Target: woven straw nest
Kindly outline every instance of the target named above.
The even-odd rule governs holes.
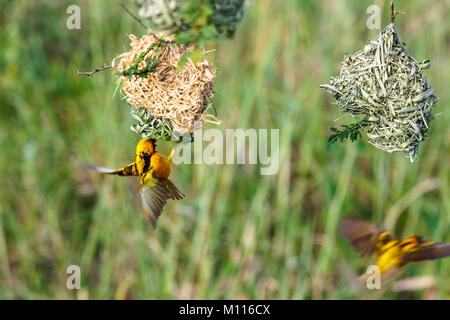
[[[174,131],[193,133],[195,121],[218,122],[212,115],[203,113],[211,103],[213,95],[215,74],[214,66],[204,58],[201,62],[195,63],[189,58],[180,71],[176,69],[180,59],[187,50],[192,50],[192,46],[179,45],[174,43],[173,37],[160,34],[151,34],[138,38],[133,35],[129,36],[131,43],[131,50],[116,57],[112,63],[121,75],[119,80],[122,84],[122,93],[132,108],[132,115],[139,122],[131,128],[145,138],[160,138],[166,140],[170,140]]]
[[[190,29],[191,27],[188,14],[194,10],[209,10],[211,14],[208,19],[207,24],[215,27],[219,35],[229,38],[233,36],[238,25],[245,15],[245,6],[246,0],[205,0],[201,1],[195,0],[134,0],[138,7],[138,14],[141,18],[146,20],[150,25],[150,31],[154,32],[163,31],[169,31],[177,33]]]
[[[336,103],[339,109],[348,115],[362,119],[361,128],[366,132],[369,142],[377,148],[389,152],[404,152],[408,154],[413,162],[418,152],[419,144],[426,138],[430,122],[433,118],[431,111],[438,98],[433,94],[433,90],[423,74],[423,70],[431,66],[430,60],[419,62],[409,55],[404,44],[395,29],[393,24],[389,24],[379,35],[377,39],[368,43],[365,48],[346,58],[342,64],[342,68],[339,76],[332,78],[329,85],[321,85],[336,99]]]

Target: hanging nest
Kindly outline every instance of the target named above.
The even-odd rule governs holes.
[[[244,17],[245,13],[245,0],[220,0],[214,2],[213,9],[213,17],[212,21],[218,31],[218,33],[228,38],[230,38],[234,36],[237,26],[241,22]]]
[[[213,37],[224,37],[229,38],[233,37],[238,24],[243,19],[245,12],[245,0],[135,0],[138,7],[138,15],[143,19],[149,23],[151,32],[168,31],[176,34],[185,33],[181,38],[191,41],[195,41],[197,37],[207,34],[211,35],[211,39],[204,40],[214,40]],[[205,31],[198,34],[200,29]]]
[[[428,60],[419,62],[409,55],[403,42],[394,28],[394,24],[390,24],[380,34],[377,39],[369,42],[365,48],[346,58],[342,64],[342,68],[339,76],[332,78],[329,85],[321,85],[336,99],[336,103],[340,111],[357,118],[359,122],[346,128],[366,131],[368,142],[377,148],[390,153],[399,151],[408,153],[412,162],[417,156],[419,144],[426,139],[430,122],[433,118],[431,111],[438,98],[433,94],[433,90],[423,74],[423,70],[429,68],[432,63]]]
[[[175,44],[172,36],[151,34],[138,38],[133,35],[129,35],[131,42],[131,50],[116,57],[112,63],[119,72],[120,78],[118,82],[122,82],[122,93],[132,108],[132,116],[138,122],[131,128],[145,138],[158,138],[166,140],[171,140],[174,131],[192,133],[196,122],[205,123],[203,122],[219,123],[213,115],[204,113],[212,102],[215,74],[213,64],[204,59],[197,63],[188,58],[179,70],[179,62],[184,53],[193,49],[192,45],[188,46]]]

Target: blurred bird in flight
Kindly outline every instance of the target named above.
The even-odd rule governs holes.
[[[127,166],[116,170],[107,168],[90,165],[86,166],[89,169],[105,174],[124,176],[140,176],[140,192],[144,213],[147,219],[154,228],[156,228],[157,219],[161,214],[164,207],[168,199],[177,200],[183,200],[185,196],[168,178],[171,171],[171,159],[175,149],[172,150],[171,154],[167,157],[160,154],[155,150],[157,140],[151,139],[149,140],[140,140],[137,145],[135,161]]]
[[[392,237],[391,233],[387,232],[373,224],[357,218],[345,218],[340,225],[340,231],[350,243],[357,252],[364,255],[371,255],[377,257],[376,265],[380,268],[382,280],[388,280],[398,275],[402,267],[411,262],[416,262],[426,260],[433,260],[450,256],[450,243],[427,242],[425,238],[416,236],[410,237],[402,241]],[[364,282],[364,274],[359,280]]]

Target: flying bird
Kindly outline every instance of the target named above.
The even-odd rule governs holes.
[[[369,255],[377,257],[376,265],[380,268],[382,279],[387,279],[397,275],[401,270],[402,267],[411,262],[416,262],[426,260],[434,260],[450,256],[450,243],[428,242],[423,237],[413,236],[401,241],[393,237],[391,233],[387,232],[373,224],[357,218],[345,218],[341,223],[339,229],[342,234],[351,244],[355,251],[363,255]]]
[[[142,140],[137,143],[135,161],[127,166],[116,170],[87,164],[86,168],[105,174],[123,176],[140,176],[140,187],[139,192],[141,197],[144,214],[151,225],[156,228],[157,219],[159,218],[168,199],[177,200],[181,200],[186,197],[168,178],[171,171],[171,159],[175,150],[174,148],[171,153],[167,158],[156,151],[156,139]]]

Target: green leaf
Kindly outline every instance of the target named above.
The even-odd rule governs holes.
[[[337,142],[343,143],[349,139],[353,142],[357,140],[362,137],[360,130],[361,129],[369,124],[368,119],[364,119],[358,122],[348,125],[342,125],[342,130],[337,130],[339,129],[332,127],[330,130],[335,133],[329,136],[328,140],[327,149],[333,144]]]

